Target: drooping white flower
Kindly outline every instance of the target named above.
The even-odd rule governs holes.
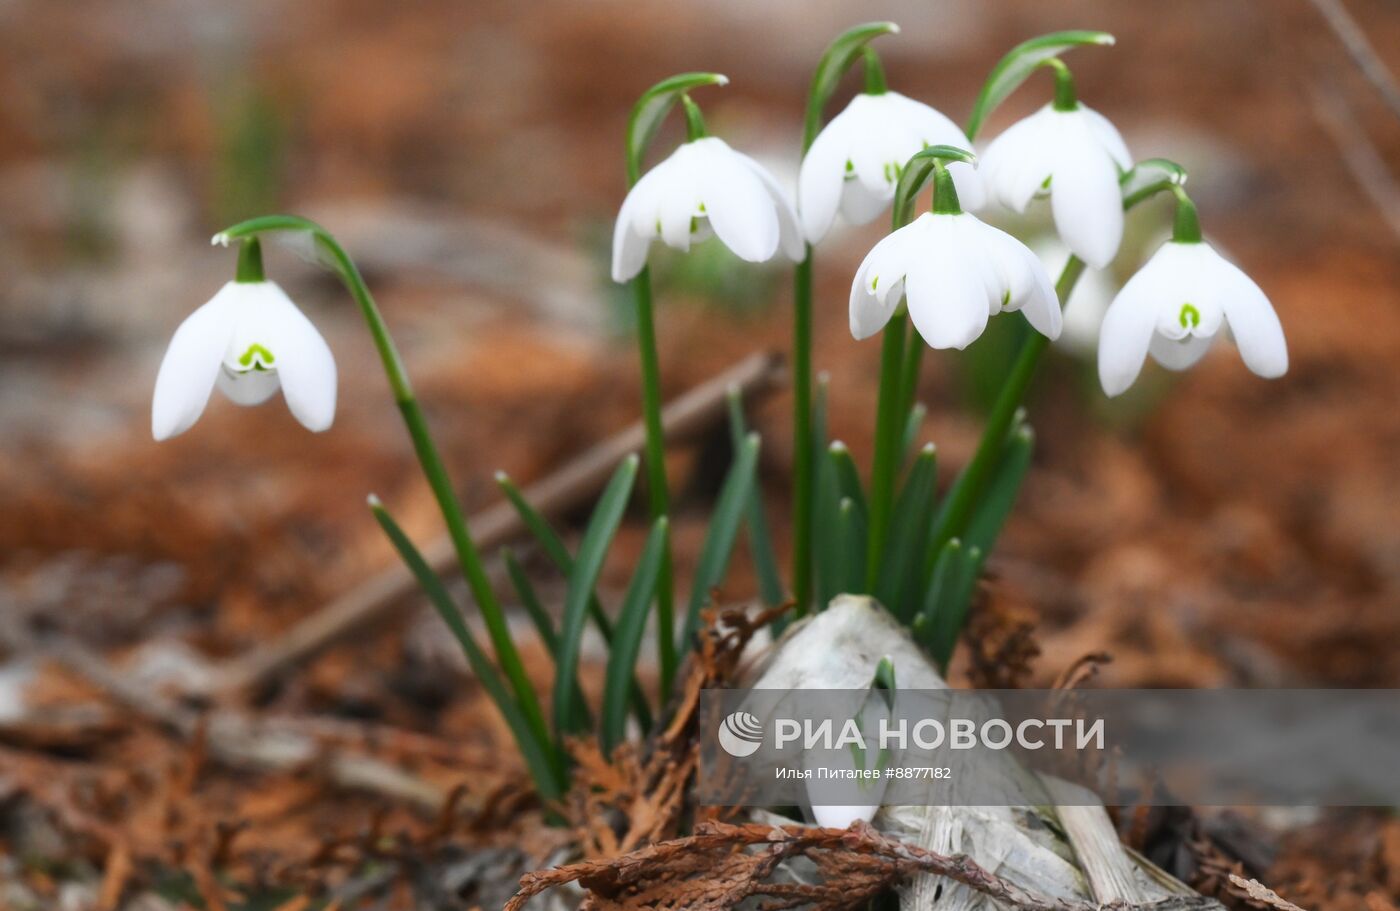
[[[268,281],[234,282],[227,283],[215,296],[189,316],[176,330],[159,369],[153,397],[152,430],[155,440],[164,440],[184,432],[200,418],[215,385],[236,404],[252,406],[264,402],[281,388],[290,411],[308,429],[317,433],[331,427],[336,405],[337,375],[334,357],[320,333],[277,284]]]
[[[1052,103],[1010,127],[990,144],[981,160],[980,172],[987,192],[1006,207],[1023,214],[1033,197],[1049,193],[1056,230],[1073,253],[1094,269],[1106,267],[1116,254],[1123,236],[1122,198],[1119,183],[1120,170],[1130,169],[1133,161],[1119,133],[1105,117],[1079,103],[1073,110],[1058,110]]]
[[[715,236],[742,259],[756,263],[772,259],[779,249],[796,263],[806,255],[793,206],[773,176],[750,157],[738,152],[718,137],[708,136],[687,142],[638,180],[626,197],[617,218],[613,241],[612,278],[619,283],[629,281],[643,269],[651,242],[658,239],[678,250],[687,251],[691,244]]]
[[[1098,356],[1099,375],[1106,395],[1117,396],[1129,388],[1137,377],[1148,353],[1167,369],[1184,370],[1199,361],[1223,325],[1228,325],[1247,368],[1262,377],[1275,378],[1285,374],[1289,362],[1282,326],[1268,298],[1254,281],[1205,242],[1177,242],[1167,241],[1127,283],[1111,303],[1101,329]]]
[[[869,337],[882,329],[896,311],[903,295],[915,327],[930,347],[963,349],[982,334],[990,317],[998,312],[1022,310],[1033,327],[1053,340],[1061,333],[1061,311],[1049,278],[1040,260],[1020,241],[966,213],[952,214],[925,213],[908,225],[889,234],[871,250],[856,273],[850,296],[850,329],[857,340]]]
[[[849,223],[864,225],[890,206],[902,168],[916,152],[935,144],[970,150],[972,144],[962,129],[936,109],[895,92],[887,91],[879,94],[861,93],[818,134],[802,162],[798,186],[798,208],[807,242],[816,244],[828,233],[838,209]],[[981,181],[970,163],[956,162],[949,165],[962,206],[972,211],[981,208],[985,198]]]

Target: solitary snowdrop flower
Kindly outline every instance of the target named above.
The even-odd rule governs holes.
[[[318,331],[278,285],[263,278],[257,240],[246,241],[240,254],[239,279],[228,283],[177,328],[159,369],[153,397],[152,430],[155,440],[165,440],[188,430],[202,414],[215,385],[237,405],[261,405],[281,387],[289,409],[301,424],[315,433],[331,427],[336,405],[337,375],[333,354]]]
[[[795,212],[776,179],[752,158],[736,151],[718,137],[705,135],[698,109],[688,97],[683,98],[693,137],[638,180],[624,200],[616,222],[613,241],[612,278],[621,284],[633,279],[645,265],[651,241],[658,239],[677,250],[688,251],[691,244],[715,236],[740,258],[754,263],[772,259],[779,249],[796,263],[806,255]]]
[[[1262,289],[1242,271],[1201,240],[1194,209],[1184,193],[1178,190],[1177,226],[1172,240],[1164,244],[1130,280],[1110,305],[1102,326],[1098,356],[1099,375],[1105,394],[1116,397],[1133,385],[1149,352],[1160,365],[1172,370],[1186,370],[1206,353],[1223,324],[1228,326],[1246,366],[1259,376],[1272,379],[1283,375],[1288,367],[1287,347],[1280,321]]]
[[[1050,61],[1056,68],[1056,101],[1010,127],[987,147],[980,170],[987,192],[1007,208],[1023,214],[1032,198],[1049,193],[1056,230],[1073,253],[1094,269],[1105,268],[1116,255],[1123,236],[1123,206],[1119,183],[1120,172],[1130,169],[1133,161],[1119,132],[1104,116],[1077,102],[1070,73],[1059,60]]]
[[[1019,240],[959,210],[950,175],[941,168],[935,178],[935,212],[925,213],[877,243],[856,272],[850,296],[850,329],[855,338],[864,339],[880,331],[895,313],[903,296],[916,329],[932,348],[964,348],[981,335],[991,315],[1022,309],[1033,328],[1054,340],[1062,329],[1062,314],[1052,285],[1041,261]]]
[[[838,211],[852,224],[866,224],[890,206],[903,167],[916,152],[936,144],[968,149],[972,144],[961,128],[936,109],[893,91],[860,94],[820,132],[802,161],[798,184],[798,208],[807,242],[817,244],[828,232]],[[980,208],[985,200],[982,183],[971,164],[956,161],[948,166],[963,205],[972,210]]]

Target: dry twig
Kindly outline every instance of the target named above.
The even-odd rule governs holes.
[[[554,886],[575,881],[588,892],[583,907],[589,911],[645,911],[685,907],[694,911],[720,911],[757,896],[768,911],[800,907],[831,911],[858,906],[913,873],[941,874],[983,893],[1003,905],[1023,911],[1101,911],[1106,908],[1130,908],[1175,911],[1221,908],[1216,900],[1191,894],[1139,906],[1056,899],[1033,893],[988,871],[965,855],[946,856],[890,838],[863,824],[845,830],[757,824],[735,825],[713,821],[700,824],[693,835],[655,844],[612,859],[586,861],[523,876],[520,892],[507,903],[505,911],[519,911],[530,898]],[[796,882],[775,875],[781,863],[803,857],[817,869],[811,882]]]

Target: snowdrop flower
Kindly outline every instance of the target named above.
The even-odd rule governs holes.
[[[280,388],[293,415],[308,429],[316,433],[331,427],[336,406],[337,373],[333,355],[320,333],[277,284],[263,279],[256,239],[244,243],[239,279],[228,283],[184,321],[175,332],[160,367],[155,386],[152,410],[152,433],[157,442],[187,431],[200,417],[215,386],[235,403],[249,406],[263,403]],[[245,263],[251,257],[258,262],[245,273]]]
[[[1023,214],[1033,196],[1049,194],[1056,230],[1073,253],[1094,269],[1102,269],[1116,256],[1123,234],[1122,198],[1119,185],[1120,172],[1130,169],[1133,161],[1120,134],[1104,116],[1078,103],[1067,68],[1058,60],[1050,61],[1056,68],[1056,101],[1010,127],[987,147],[980,170],[987,192],[1007,208]]]
[[[1118,396],[1133,384],[1149,352],[1160,365],[1172,370],[1184,370],[1200,360],[1223,325],[1228,325],[1245,365],[1260,377],[1275,378],[1285,374],[1289,362],[1282,326],[1268,298],[1254,281],[1200,238],[1194,207],[1178,188],[1177,227],[1172,240],[1164,244],[1127,283],[1108,308],[1101,330],[1098,362],[1100,381],[1107,396]]]
[[[756,263],[772,259],[779,249],[796,263],[806,256],[794,209],[774,177],[750,157],[737,152],[721,139],[705,135],[694,103],[683,97],[693,137],[636,182],[624,200],[616,222],[613,241],[612,278],[621,284],[632,279],[644,268],[651,241],[658,239],[677,250],[688,251],[691,244],[715,236],[742,259]]]
[[[891,202],[902,169],[913,155],[925,147],[942,144],[968,150],[972,144],[961,128],[934,108],[892,91],[860,94],[820,132],[802,161],[798,185],[798,208],[807,242],[816,244],[828,233],[838,209],[851,224],[866,224],[880,214]],[[948,166],[963,204],[970,209],[979,209],[985,200],[982,183],[971,164],[956,161]]]
[[[1053,340],[1061,333],[1062,315],[1052,284],[1040,260],[1021,241],[959,210],[950,175],[940,167],[935,179],[935,209],[892,233],[875,245],[856,272],[850,296],[850,328],[854,337],[861,340],[882,330],[905,297],[914,326],[930,347],[963,349],[982,334],[991,315],[1006,311],[1022,310],[1033,327]]]

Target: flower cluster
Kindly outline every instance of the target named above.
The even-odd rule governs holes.
[[[875,596],[941,672],[958,642],[980,574],[1030,465],[1034,436],[1020,408],[1041,352],[1064,329],[1063,304],[1086,269],[1106,269],[1120,252],[1127,209],[1161,192],[1176,199],[1173,235],[1106,306],[1098,333],[1098,369],[1104,392],[1116,397],[1133,385],[1148,355],[1172,371],[1194,365],[1227,326],[1247,367],[1262,377],[1280,377],[1289,365],[1284,331],[1264,291],[1204,241],[1182,168],[1162,159],[1135,160],[1110,120],[1082,104],[1063,54],[1078,47],[1113,44],[1105,32],[1060,32],[1024,41],[992,68],[964,129],[933,107],[890,89],[871,40],[899,31],[892,23],[866,23],[837,36],[818,63],[808,98],[795,197],[761,164],[709,133],[692,91],[728,82],[715,73],[682,73],[643,93],[629,119],[625,143],[629,190],[616,217],[611,254],[611,278],[627,285],[636,309],[644,439],[643,458],[626,457],[602,492],[575,554],[507,478],[500,485],[523,522],[569,579],[557,625],[507,554],[512,584],[555,663],[551,724],[545,714],[385,321],[352,259],[325,228],[295,216],[266,216],[234,225],[213,240],[240,250],[236,276],[176,329],[155,380],[151,429],[157,441],[179,435],[198,421],[216,387],[238,405],[260,405],[280,390],[292,415],[312,432],[329,429],[336,409],[337,364],[323,337],[283,291],[263,274],[261,238],[279,236],[333,271],[359,307],[488,636],[495,660],[478,643],[443,581],[384,507],[371,496],[375,518],[459,643],[473,671],[509,726],[543,797],[557,800],[569,785],[570,745],[594,718],[577,676],[583,629],[592,621],[611,648],[596,732],[608,750],[632,725],[650,726],[652,705],[633,673],[647,625],[654,622],[659,706],[673,702],[672,682],[697,634],[705,602],[722,581],[741,526],[746,530],[762,597],[772,607],[791,601],[799,617],[847,593]],[[659,363],[648,260],[656,243],[683,252],[713,237],[746,262],[793,262],[791,570],[783,580],[757,486],[759,437],[747,432],[737,398],[730,415],[735,455],[717,497],[683,615],[675,614]],[[880,385],[868,491],[844,444],[828,440],[826,408],[812,387],[813,253],[838,221],[865,225],[889,210],[892,229],[869,250],[852,277],[846,317],[855,339],[882,334]],[[1020,312],[1033,329],[1004,377],[977,449],[956,480],[940,494],[934,448],[915,449],[922,409],[915,400],[924,349],[963,349],[977,341],[995,314]],[[651,530],[616,616],[607,616],[594,590],[643,464]],[[1025,243],[977,216],[992,204],[1021,213],[1045,197],[1059,238],[1071,254],[1057,282]],[[1054,99],[974,153],[974,142],[993,109],[1035,73],[1053,73]],[[686,140],[646,172],[641,165],[663,121],[678,105],[686,117]],[[837,83],[858,60],[864,62],[864,89],[823,125]],[[877,806],[813,807],[815,818],[832,826],[872,817]],[[894,691],[892,666],[876,673],[882,690]],[[931,187],[929,211],[915,211],[922,192]]]

